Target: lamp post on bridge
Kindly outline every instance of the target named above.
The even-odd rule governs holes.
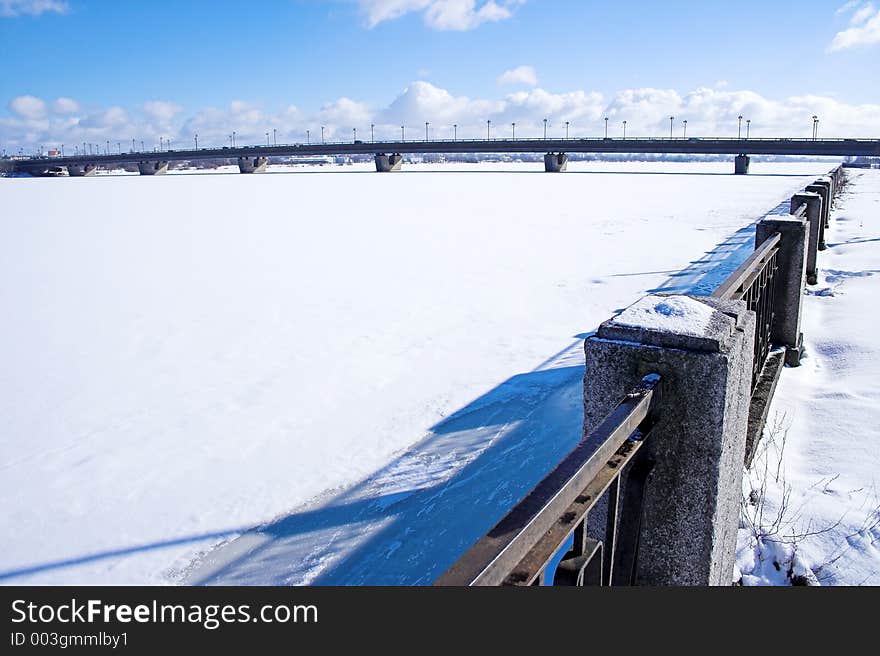
[[[487,120],[487,141],[492,139],[491,138],[491,120]]]
[[[325,126],[321,126],[321,143],[324,144],[325,142]]]
[[[232,141],[233,147],[236,147],[236,131],[233,130],[232,135]]]
[[[625,120],[622,121],[623,133],[623,138],[625,141],[626,137],[626,133],[627,121]]]
[[[547,130],[548,120],[549,119],[545,118],[543,120],[544,128],[543,137],[545,141],[547,138]]]
[[[566,133],[566,140],[570,139],[569,138],[569,129],[570,123],[571,122],[567,121],[565,123],[566,130],[565,135]]]
[[[670,116],[670,139],[674,138],[673,137],[674,121],[675,116]]]
[[[425,121],[425,142],[427,143],[429,140],[429,122]]]
[[[512,131],[512,140],[515,141],[515,129],[516,123],[514,122],[511,123]]]
[[[453,126],[454,130],[453,139],[454,142],[457,141],[457,124],[454,124]]]
[[[813,137],[812,135],[813,140],[817,140],[818,132],[818,127],[819,119],[817,115],[813,115],[812,117],[813,121]]]
[[[357,129],[355,128],[353,128],[353,142],[357,142]]]
[[[689,120],[685,119],[683,121],[683,139],[687,139],[686,134],[688,121]]]
[[[307,136],[307,145],[310,145],[310,129],[308,129],[306,130]]]
[[[195,133],[194,136],[195,150],[198,150],[198,133]]]
[[[273,133],[273,145],[277,146],[277,129],[275,128],[274,127],[272,131]]]
[[[739,115],[738,118],[738,139],[741,139],[741,131],[743,115]]]
[[[267,143],[267,147],[271,146],[270,145],[269,133],[268,130],[265,134]]]
[[[604,134],[605,139],[608,139],[608,125],[609,117],[605,115],[604,119],[605,131],[605,136]]]
[[[370,129],[371,131],[371,142],[374,143],[375,143],[374,132],[375,125],[371,123]]]
[[[746,122],[746,139],[748,140],[750,136],[750,127],[751,119],[747,119]]]
[[[401,125],[401,141],[404,142],[405,142],[405,125]]]

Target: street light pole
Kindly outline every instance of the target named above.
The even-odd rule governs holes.
[[[670,116],[670,139],[674,137],[673,136],[674,116]]]
[[[321,126],[321,143],[324,144],[325,142],[325,126]]]
[[[684,121],[683,119],[683,138],[687,139],[686,138],[686,136],[687,126],[688,122],[686,118]]]
[[[310,129],[307,129],[307,145],[310,145]]]
[[[569,130],[570,122],[568,121],[565,122],[566,130],[566,140],[570,139],[569,138]]]
[[[547,138],[547,128],[548,120],[549,119],[545,118],[543,120],[544,128],[543,137],[545,141]]]
[[[743,116],[739,114],[738,119],[738,139],[741,139],[741,128]]]
[[[233,147],[236,147],[236,131],[233,131],[232,133],[232,137]]]
[[[357,129],[355,128],[353,128],[353,142],[356,142],[357,140]]]
[[[515,141],[515,127],[516,125],[514,121],[512,124],[511,122],[512,130],[512,140]]]
[[[746,132],[746,138],[748,141],[750,134],[750,124],[751,120],[749,119],[747,119],[746,124],[747,129]]]
[[[454,130],[454,134],[453,139],[454,142],[457,141],[457,124],[454,124],[453,126]]]
[[[813,115],[812,117],[813,121],[813,140],[817,140],[818,130],[818,124],[819,120],[817,115]]]
[[[605,115],[604,119],[605,127],[605,139],[609,138],[608,137],[608,125],[609,117]]]
[[[374,129],[375,125],[371,123],[371,127],[370,125],[371,131],[371,142],[374,143],[375,143],[374,134]]]
[[[490,132],[491,124],[491,120],[487,120],[487,141],[490,140],[491,140]]]
[[[269,134],[268,130],[265,134],[267,142],[267,147],[271,146],[270,145]]]
[[[425,142],[429,142],[429,122],[425,121]]]
[[[405,125],[401,125],[401,141],[404,142],[405,142]]]
[[[626,137],[626,133],[627,121],[625,120],[622,121],[623,129],[623,138],[625,141]]]
[[[198,134],[196,133],[194,134],[195,150],[198,150]]]
[[[273,145],[277,146],[277,129],[275,128],[273,128]]]

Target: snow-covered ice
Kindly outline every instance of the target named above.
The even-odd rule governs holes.
[[[831,165],[827,163],[754,164],[751,176],[731,176],[729,164],[572,164],[565,175],[546,175],[537,164],[406,166],[402,173],[377,175],[368,166],[301,168],[255,175],[177,174],[154,178],[123,175],[73,179],[0,179],[0,301],[5,311],[0,346],[0,531],[7,538],[0,556],[0,581],[12,583],[339,582],[427,583],[529,489],[580,437],[581,336],[649,290],[684,292],[698,288],[751,249],[748,225]],[[828,286],[870,284],[852,261],[836,253],[864,245],[836,245],[823,258]],[[844,362],[856,364],[865,344],[838,340]],[[819,336],[816,313],[808,308],[807,340]],[[866,403],[853,386],[847,403]],[[826,361],[820,349],[810,366]]]

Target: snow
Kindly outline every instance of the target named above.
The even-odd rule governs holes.
[[[747,225],[830,166],[826,163],[755,164],[750,176],[732,176],[729,164],[572,164],[565,175],[544,175],[539,164],[407,165],[402,173],[376,175],[369,165],[281,169],[258,175],[212,173],[45,179],[0,179],[0,302],[6,310],[0,343],[0,532],[7,537],[0,558],[0,582],[33,584],[225,582],[429,582],[533,486],[580,439],[583,335],[649,290],[682,293],[700,288],[736,266],[750,249]],[[827,282],[851,287],[860,280],[849,276]],[[834,270],[853,271],[844,260]],[[820,334],[810,323],[808,340]]]
[[[711,323],[716,311],[711,307],[689,297],[681,296],[658,297],[651,294],[639,300],[613,319],[613,323],[618,325],[662,332],[671,332],[692,336],[703,336]]]
[[[876,301],[880,268],[880,171],[848,169],[850,183],[834,211],[826,237],[828,249],[818,254],[819,284],[808,287],[803,309],[804,356],[801,367],[784,369],[769,412],[769,420],[756,464],[744,485],[747,498],[755,489],[753,504],[746,504],[746,522],[739,535],[738,568],[745,584],[788,584],[788,569],[816,583],[844,585],[880,585],[880,492],[877,487],[880,462],[880,348],[877,337],[880,309]]]

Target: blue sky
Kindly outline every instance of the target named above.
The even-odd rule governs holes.
[[[428,120],[441,132],[454,122],[473,132],[489,118],[500,127],[516,121],[523,137],[539,129],[545,116],[557,130],[568,120],[582,135],[601,132],[605,114],[614,125],[628,119],[630,134],[659,132],[673,114],[690,116],[688,133],[729,133],[743,111],[751,118],[755,135],[810,133],[812,113],[821,115],[823,129],[844,136],[879,136],[880,118],[876,62],[880,56],[880,13],[871,2],[774,1],[706,2],[594,2],[590,0],[314,0],[119,2],[92,0],[0,0],[0,53],[4,62],[0,88],[0,143],[9,150],[62,140],[184,139],[201,130],[204,142],[223,141],[232,129],[253,142],[274,128],[288,141],[305,139],[304,131],[325,125],[339,139],[374,122],[387,132],[405,122],[414,132]]]

